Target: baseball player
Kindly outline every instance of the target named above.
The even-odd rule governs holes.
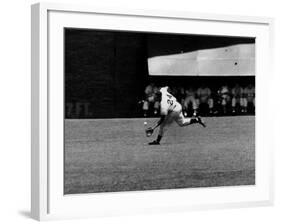
[[[254,108],[255,106],[255,87],[251,84],[250,84],[244,89],[245,101],[244,103],[246,104],[244,106],[246,111],[244,112],[248,112],[249,107],[248,109],[249,104],[251,104]]]
[[[235,113],[237,108],[237,106],[238,104],[240,108],[243,104],[242,99],[242,92],[243,90],[238,83],[232,88],[231,92],[232,96],[232,104],[231,102],[232,108],[232,113]]]
[[[190,103],[192,105],[193,115],[195,116],[197,113],[198,105],[195,98],[195,91],[191,87],[185,90],[185,92],[186,96],[182,105],[183,105],[184,115],[187,116],[187,112],[189,108]]]
[[[202,86],[198,88],[197,93],[197,99],[196,99],[198,107],[201,108],[203,107],[200,105],[204,105],[204,104],[208,105],[209,112],[212,114],[213,112],[214,102],[212,97],[211,96],[212,92],[211,92],[210,88],[208,88],[204,83]]]
[[[202,125],[204,127],[206,127],[205,124],[199,116],[197,116],[189,118],[185,118],[182,112],[182,107],[181,105],[172,94],[168,91],[168,87],[162,87],[159,91],[159,97],[161,97],[160,104],[160,113],[161,117],[159,121],[153,126],[146,129],[146,134],[148,137],[152,135],[153,131],[159,126],[159,132],[156,140],[153,141],[148,144],[151,145],[159,145],[165,131],[168,126],[174,121],[181,127],[189,125],[194,123],[198,123]]]
[[[225,115],[227,113],[227,109],[231,99],[230,95],[230,91],[228,86],[226,84],[222,86],[218,91],[218,95],[220,96],[221,100],[222,111]]]

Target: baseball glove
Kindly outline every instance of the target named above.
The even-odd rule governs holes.
[[[147,137],[150,137],[153,133],[154,130],[150,127],[146,129],[145,132]]]

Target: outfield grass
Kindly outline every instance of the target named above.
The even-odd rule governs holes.
[[[65,120],[65,183],[64,190],[65,194],[141,190],[200,187],[244,185],[255,185],[255,116],[218,117],[206,118],[207,128],[196,125],[185,127],[179,127],[174,123],[163,138],[160,146],[148,146],[147,143],[157,136],[157,132],[150,138],[145,137],[143,119],[72,120]],[[153,123],[157,119],[149,119],[148,124]]]

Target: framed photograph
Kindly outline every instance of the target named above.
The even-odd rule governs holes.
[[[267,104],[272,74],[273,19],[268,18],[176,12],[114,9],[100,9],[94,7],[41,3],[32,5],[32,191],[31,207],[32,217],[39,220],[70,218],[93,217],[217,208],[259,206],[273,204],[273,150],[270,132],[271,115]]]

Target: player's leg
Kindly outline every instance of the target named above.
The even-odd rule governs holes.
[[[200,106],[201,102],[200,102],[199,98],[195,98],[195,102],[196,106],[197,110],[196,108],[197,112],[199,111],[200,114]]]
[[[164,134],[164,133],[166,130],[165,124],[161,124],[159,127],[159,130],[156,140],[153,140],[155,141],[148,143],[151,145],[159,145],[162,138]]]
[[[199,100],[196,100],[193,96],[189,96],[187,99],[186,105],[187,103],[187,105],[191,104],[192,108],[192,111],[191,111],[194,117],[195,116],[196,116],[199,103]]]
[[[190,102],[190,98],[188,97],[186,97],[184,101],[183,108],[183,113],[185,117],[188,115],[188,111]]]
[[[213,114],[214,102],[215,101],[211,98],[208,99],[209,113],[212,114]]]
[[[245,113],[249,112],[248,111],[248,98],[244,98],[245,109]]]
[[[221,101],[223,112],[222,110],[223,114],[225,114],[227,113],[227,101],[228,103],[227,95],[223,95],[222,98],[222,103]]]
[[[243,107],[242,112],[245,113],[247,112],[247,108],[248,104],[246,97],[243,97],[243,105],[242,109]]]
[[[245,112],[244,105],[244,97],[241,97],[240,100],[240,105],[242,114],[243,113]]]
[[[193,111],[193,115],[196,116],[197,115],[198,105],[195,98],[193,96],[191,99]]]
[[[179,126],[182,127],[190,125],[196,123],[198,123],[205,127],[205,124],[199,116],[189,117],[191,118],[185,118],[182,113],[182,112],[177,113],[173,112],[173,115],[174,119]]]
[[[160,123],[158,135],[156,139],[156,140],[153,141],[148,144],[151,145],[160,145],[160,142],[169,125],[172,123],[173,119],[173,117],[169,114],[163,122],[161,125]]]
[[[238,98],[234,97],[233,96],[231,104],[232,108],[232,113],[235,113],[236,111],[237,99]]]
[[[174,117],[175,120],[177,124],[181,127],[186,126],[191,124],[191,122],[192,118],[188,118],[184,117],[184,114],[183,116],[182,112],[178,113],[173,113]]]
[[[248,103],[248,112],[253,113],[255,108],[255,104],[254,99],[253,97],[248,97],[248,101],[247,99]]]
[[[143,103],[143,108],[142,106],[143,111],[144,115],[143,113],[144,117],[147,117],[148,114],[149,104],[147,100],[146,99]]]
[[[159,101],[155,101],[154,104],[154,115],[157,115],[159,111],[160,103]]]
[[[241,107],[242,109],[241,104],[241,97],[238,96],[236,102],[236,113],[240,113],[241,111]]]

